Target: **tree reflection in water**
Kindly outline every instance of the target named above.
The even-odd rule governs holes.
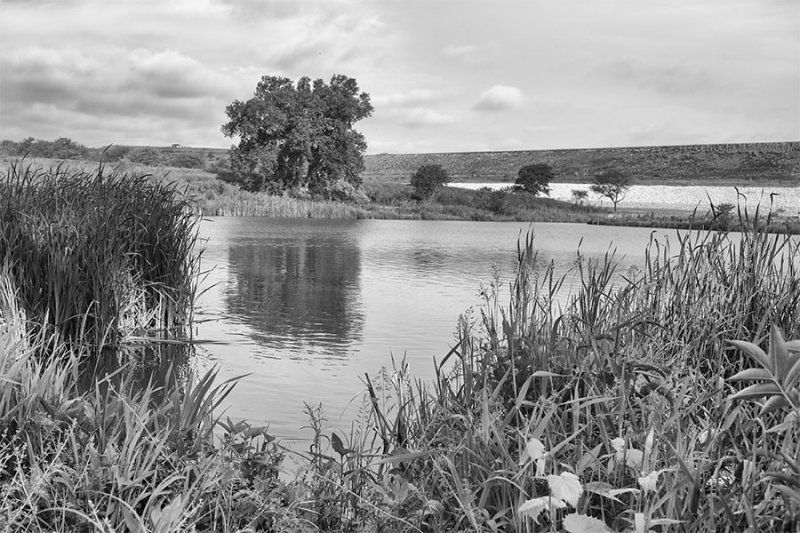
[[[331,232],[315,235],[256,242],[237,242],[229,247],[230,274],[229,289],[225,297],[228,312],[252,328],[254,340],[261,346],[289,351],[299,357],[306,358],[311,350],[324,357],[345,357],[350,346],[361,339],[364,317],[361,309],[359,280],[361,264],[361,253],[357,243],[350,241],[343,233]]]

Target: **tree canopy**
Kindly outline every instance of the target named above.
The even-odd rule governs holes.
[[[449,176],[445,169],[440,165],[436,164],[428,164],[420,166],[410,179],[410,185],[414,188],[416,196],[424,200],[429,199],[440,188],[450,180]]]
[[[617,210],[617,204],[624,199],[627,192],[631,184],[630,178],[617,169],[609,169],[595,175],[590,189],[594,192],[611,200],[615,211]]]
[[[236,180],[248,190],[282,190],[304,187],[317,191],[324,191],[338,180],[356,185],[360,183],[360,172],[364,169],[363,156],[367,146],[363,135],[353,129],[353,124],[370,115],[373,110],[368,93],[360,91],[356,80],[343,75],[334,75],[328,85],[321,79],[300,78],[296,85],[288,78],[268,76],[262,77],[252,98],[244,102],[236,100],[227,107],[226,112],[230,120],[221,129],[226,136],[239,138],[239,144],[231,149],[231,169]]]
[[[515,181],[515,187],[536,196],[540,194],[550,195],[550,182],[556,177],[552,167],[548,164],[544,163],[535,163],[520,168],[518,172],[518,177]]]

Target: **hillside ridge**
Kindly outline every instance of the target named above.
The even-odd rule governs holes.
[[[371,181],[406,181],[419,166],[425,164],[440,164],[447,170],[454,182],[509,182],[515,179],[520,167],[533,163],[547,163],[553,167],[557,175],[555,182],[589,182],[596,173],[606,168],[615,167],[630,175],[636,183],[669,184],[700,184],[712,182],[739,183],[766,182],[800,186],[800,141],[741,143],[627,147],[472,152],[450,152],[415,154],[371,154],[365,156],[365,168],[361,178]]]

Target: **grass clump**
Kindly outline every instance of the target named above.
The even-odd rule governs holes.
[[[117,347],[124,336],[131,334],[173,336],[184,334],[191,317],[197,270],[197,256],[193,253],[196,218],[174,187],[150,181],[146,175],[128,175],[116,172],[107,173],[101,165],[95,172],[74,171],[60,165],[49,169],[14,163],[0,177],[0,252],[8,275],[17,288],[19,304],[30,321],[44,329],[44,335],[56,334],[67,343],[80,342],[98,348]]]
[[[274,523],[286,512],[274,502],[282,501],[283,493],[272,494],[278,472],[264,459],[267,453],[253,458],[232,444],[234,439],[246,436],[248,444],[261,438],[261,450],[274,451],[264,440],[265,431],[232,432],[225,442],[215,442],[213,432],[218,422],[212,413],[230,390],[231,382],[217,383],[215,371],[192,377],[158,391],[152,383],[143,388],[125,372],[120,379],[100,376],[88,391],[80,381],[81,356],[64,345],[56,345],[31,335],[23,311],[14,308],[17,297],[7,277],[0,277],[0,378],[4,384],[0,389],[0,524],[5,532],[86,531],[185,531],[195,527],[208,531],[225,531]],[[271,494],[267,508],[251,509],[248,497],[241,489],[256,476],[262,493]],[[245,465],[259,459],[257,475]],[[39,356],[44,347],[51,353],[46,361]]]

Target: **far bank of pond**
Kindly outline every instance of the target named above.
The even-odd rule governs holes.
[[[248,216],[369,219],[547,222],[566,222],[661,228],[738,229],[739,214],[736,209],[748,210],[751,215],[757,208],[762,215],[771,214],[769,230],[782,233],[800,233],[800,188],[780,187],[722,187],[634,185],[614,211],[609,200],[599,198],[593,192],[587,199],[576,202],[571,195],[574,190],[587,191],[589,184],[553,183],[550,197],[534,197],[528,193],[511,191],[508,183],[453,183],[439,190],[428,200],[418,201],[409,185],[396,183],[365,183],[362,200],[345,202],[313,199],[289,195],[277,196],[231,189],[231,185],[225,183],[222,192],[189,193],[198,210],[208,216]],[[721,217],[712,208],[712,202],[715,208],[726,204],[734,209]]]

